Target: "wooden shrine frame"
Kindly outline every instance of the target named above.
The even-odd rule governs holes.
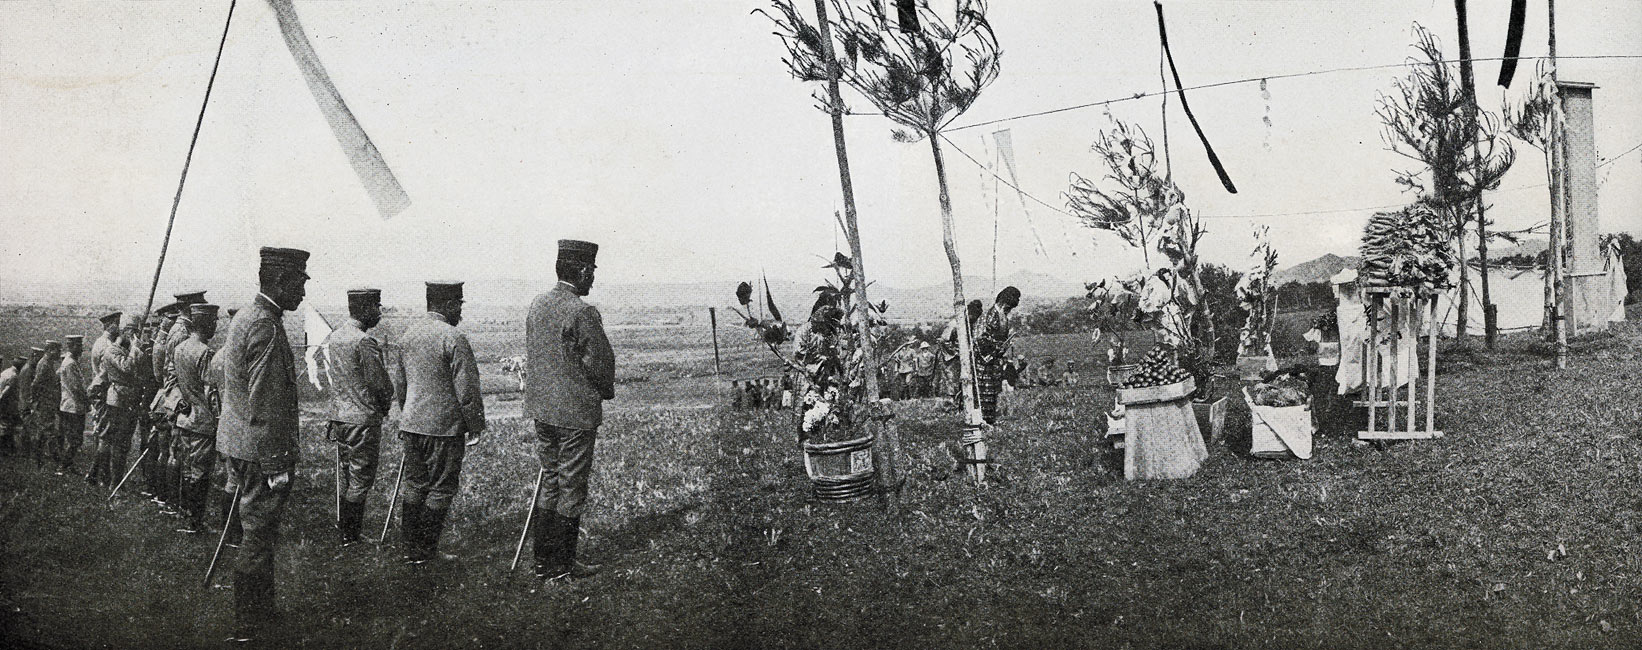
[[[1403,287],[1370,287],[1362,289],[1368,316],[1369,335],[1363,346],[1362,372],[1367,399],[1354,402],[1355,406],[1368,408],[1367,430],[1358,432],[1358,440],[1379,440],[1436,439],[1443,435],[1434,425],[1437,338],[1440,325],[1436,293]],[[1395,335],[1405,312],[1412,322],[1414,353],[1418,356],[1419,335],[1422,326],[1429,325],[1428,344],[1425,373],[1425,403],[1423,427],[1416,428],[1419,393],[1419,371],[1410,376],[1406,408],[1398,396],[1398,388],[1402,383],[1398,365],[1402,354],[1400,337]],[[1379,322],[1381,315],[1388,311],[1393,331],[1384,344],[1380,343]],[[1389,387],[1382,399],[1380,381],[1383,373],[1380,364],[1382,351],[1389,358]],[[1398,410],[1407,409],[1399,430]],[[1384,422],[1378,417],[1380,408],[1385,408]]]

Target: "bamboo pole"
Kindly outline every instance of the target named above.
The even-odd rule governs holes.
[[[879,359],[872,335],[865,265],[859,231],[857,210],[847,152],[843,120],[844,107],[839,85],[840,70],[836,61],[826,0],[815,0],[821,48],[827,64],[828,111],[830,116],[844,207],[845,234],[851,248],[856,304],[851,316],[856,328],[865,362],[864,378],[866,397],[875,410],[881,397],[881,389],[878,378]],[[900,444],[897,427],[892,419],[885,419],[880,428],[880,439],[873,446],[881,493],[886,496],[886,506],[893,512],[898,506],[897,497],[900,486],[897,465],[900,453]]]
[[[1558,79],[1555,25],[1555,0],[1548,0],[1548,58],[1552,89],[1550,126],[1553,174],[1560,191],[1553,203],[1550,245],[1548,252],[1553,280],[1554,305],[1553,324],[1556,340],[1556,369],[1566,369],[1568,360],[1567,321],[1569,301],[1563,261],[1563,240],[1566,236],[1566,216],[1569,192],[1563,177],[1563,169],[1566,163],[1565,140],[1560,87]]]
[[[953,213],[938,133],[930,132],[929,137],[938,183],[943,232],[943,243],[952,273],[954,310],[958,322],[968,323],[961,264],[957,251]],[[958,331],[960,360],[960,383],[963,388],[963,405],[966,424],[973,427],[981,426],[984,422],[979,406],[975,375],[972,335],[969,327],[960,327]]]
[[[715,375],[721,375],[721,370],[720,351],[718,337],[716,318],[716,308],[709,306],[709,312],[712,334],[715,368]]]
[[[206,110],[225,46],[237,0],[231,0],[229,9],[219,46],[190,142],[171,209],[158,260],[145,306],[140,320],[145,320],[151,310],[167,254],[170,240],[194,151],[198,140]]]

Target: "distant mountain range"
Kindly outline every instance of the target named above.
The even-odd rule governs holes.
[[[1319,282],[1328,282],[1330,278],[1347,268],[1357,268],[1361,258],[1356,256],[1344,257],[1332,254],[1326,254],[1318,258],[1276,271],[1273,275],[1272,285],[1279,286],[1292,282],[1306,283]]]
[[[603,310],[607,321],[617,323],[692,322],[705,316],[707,307],[717,307],[722,318],[734,318],[728,309],[737,306],[734,294],[738,280],[682,282],[610,283],[597,285],[588,300]],[[130,307],[132,296],[146,296],[147,284],[138,282],[108,283],[31,283],[0,280],[0,302],[16,304],[107,305]],[[466,289],[471,315],[499,318],[521,315],[534,295],[552,286],[550,282],[523,279],[469,280]],[[949,282],[924,287],[908,288],[874,284],[869,291],[874,302],[888,301],[890,319],[927,321],[946,318],[952,311],[952,294]],[[1052,303],[1085,293],[1081,284],[1025,271],[997,279],[997,287],[1014,286],[1022,291],[1024,305]],[[803,316],[808,310],[819,282],[808,283],[771,279],[768,286],[778,308],[789,321]],[[247,302],[253,295],[249,288],[208,280],[177,280],[165,285],[208,290],[211,301],[228,306]],[[418,308],[424,289],[421,281],[381,283],[386,305],[408,311]],[[966,296],[990,304],[994,294],[991,278],[965,277]],[[342,311],[343,300],[310,294],[310,300],[321,311]],[[163,293],[155,298],[156,306],[170,301],[170,293]],[[764,303],[761,289],[755,311]]]

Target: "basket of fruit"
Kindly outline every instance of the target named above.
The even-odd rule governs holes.
[[[1152,349],[1129,377],[1120,384],[1117,391],[1117,400],[1124,405],[1145,404],[1181,400],[1191,395],[1196,389],[1195,382],[1189,373],[1179,366],[1171,352],[1161,345]]]

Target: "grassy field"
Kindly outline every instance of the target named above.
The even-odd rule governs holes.
[[[497,416],[486,441],[471,451],[443,548],[462,557],[453,564],[415,569],[398,564],[394,544],[339,549],[331,532],[332,461],[310,416],[297,490],[288,508],[279,559],[280,599],[291,625],[274,647],[678,647],[695,648],[966,647],[1213,648],[1633,648],[1642,642],[1642,558],[1638,554],[1642,403],[1635,395],[1642,333],[1632,322],[1614,336],[1579,343],[1570,371],[1551,371],[1541,345],[1513,337],[1500,352],[1445,351],[1439,388],[1440,440],[1375,447],[1322,437],[1312,461],[1265,461],[1246,456],[1247,410],[1233,407],[1229,437],[1194,479],[1171,482],[1124,482],[1120,454],[1102,441],[1100,412],[1112,404],[1085,334],[1022,340],[1028,354],[1080,359],[1082,386],[1026,389],[992,436],[994,479],[983,489],[965,482],[952,459],[958,416],[930,399],[897,403],[909,481],[898,514],[888,515],[874,501],[838,506],[812,502],[786,413],[729,411],[716,396],[706,333],[643,329],[614,331],[625,383],[600,436],[583,548],[605,572],[572,585],[543,588],[525,570],[507,572],[535,469],[526,428],[516,417]],[[201,647],[218,645],[230,628],[230,594],[199,585],[214,539],[184,537],[146,502],[121,498],[111,509],[86,485],[9,458],[0,462],[0,632],[7,647]],[[726,336],[730,373],[764,372],[760,350],[740,330]],[[389,439],[366,526],[379,530],[398,455],[398,441]],[[500,330],[476,346],[493,359],[509,346]]]

